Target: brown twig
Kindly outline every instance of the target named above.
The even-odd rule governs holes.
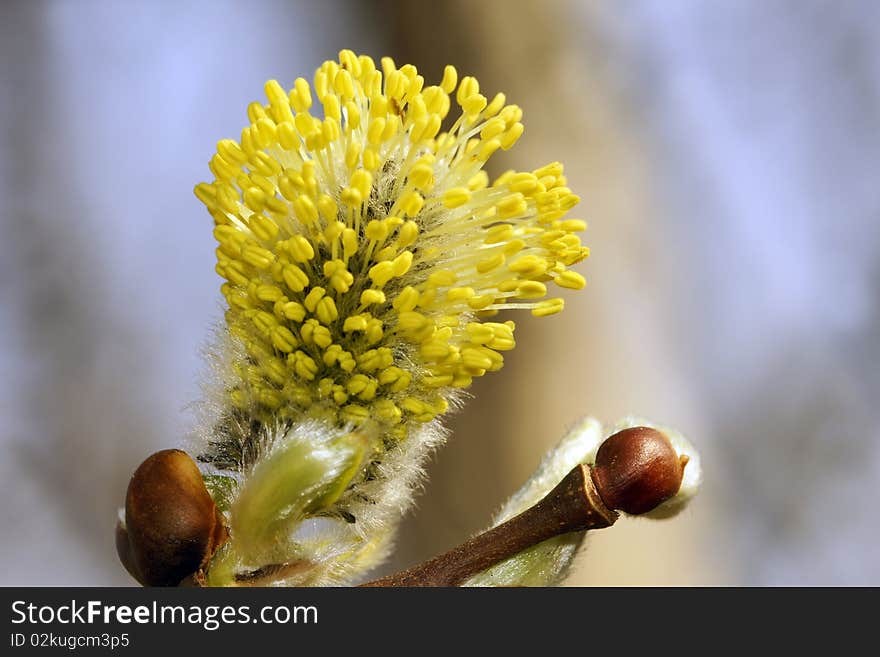
[[[608,527],[616,521],[618,514],[604,504],[596,488],[588,466],[580,465],[572,470],[551,492],[535,505],[511,519],[424,563],[402,572],[370,582],[362,586],[380,587],[385,586],[457,586],[472,576],[501,561],[531,546],[558,535],[576,531]]]
[[[553,537],[571,532],[609,527],[619,516],[613,509],[620,509],[633,514],[646,513],[674,495],[680,486],[687,457],[679,458],[667,437],[656,429],[634,426],[608,438],[598,449],[595,467],[579,464],[549,493],[535,505],[511,519],[472,538],[458,547],[407,570],[366,583],[366,587],[421,586],[458,586],[469,578],[527,548]]]

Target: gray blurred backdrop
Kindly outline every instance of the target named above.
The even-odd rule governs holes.
[[[344,48],[415,64],[431,80],[450,62],[524,107],[526,135],[493,171],[562,160],[590,227],[585,238],[594,255],[578,268],[591,282],[586,291],[568,297],[566,313],[544,321],[517,316],[519,348],[506,358],[505,372],[478,381],[470,405],[450,421],[454,436],[429,465],[431,478],[403,530],[392,569],[449,547],[480,528],[572,422],[587,412],[609,422],[631,412],[677,427],[702,449],[706,479],[704,491],[685,516],[666,522],[626,520],[592,538],[570,584],[880,584],[877,499],[880,472],[880,4],[868,1],[614,1],[284,2],[17,1],[0,4],[0,491],[0,585],[130,585],[113,551],[113,526],[130,472],[151,450],[181,444],[192,420],[186,405],[199,397],[200,347],[221,312],[210,218],[192,194],[192,185],[208,177],[207,161],[218,138],[239,135],[248,101],[261,97],[263,81],[275,77],[286,86]]]

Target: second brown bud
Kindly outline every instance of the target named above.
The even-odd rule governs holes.
[[[593,470],[593,478],[600,495],[608,507],[634,515],[648,512],[672,497],[679,491],[687,458],[679,456],[668,438],[660,431],[647,427],[633,427],[619,432],[606,439],[598,449]]]

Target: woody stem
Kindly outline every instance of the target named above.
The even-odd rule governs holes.
[[[455,548],[407,570],[366,583],[361,586],[374,587],[404,586],[408,587],[435,586],[458,586],[473,576],[527,548],[559,535],[571,532],[608,527],[616,521],[618,514],[604,504],[596,488],[589,465],[579,465],[574,468],[556,487],[535,505],[507,521],[472,538]]]

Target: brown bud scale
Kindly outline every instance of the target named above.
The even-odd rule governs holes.
[[[667,436],[658,430],[647,427],[633,427],[616,433],[604,441],[597,452],[595,464],[592,469],[592,475],[600,495],[608,507],[634,515],[648,512],[675,495],[680,487],[687,458],[678,456]]]
[[[227,539],[227,532],[223,518],[205,486],[201,473],[193,460],[182,450],[170,449],[152,454],[137,468],[130,481],[126,497],[125,514],[125,527],[117,529],[116,543],[119,556],[128,571],[142,584],[152,586],[174,586],[204,568],[217,549]]]

